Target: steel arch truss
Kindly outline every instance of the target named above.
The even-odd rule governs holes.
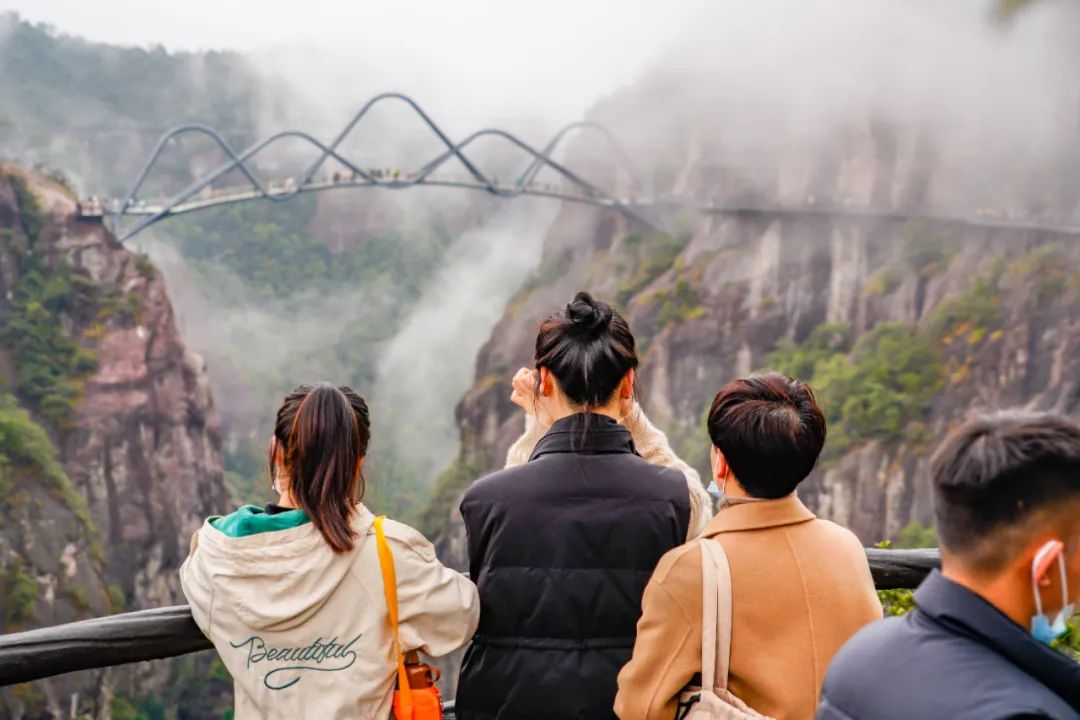
[[[497,197],[510,198],[526,195],[542,196],[614,208],[636,220],[648,223],[633,210],[639,202],[614,197],[552,158],[564,138],[574,130],[596,131],[612,148],[619,167],[628,174],[636,193],[640,191],[640,182],[627,154],[608,130],[594,122],[577,122],[564,127],[539,151],[513,134],[497,128],[487,128],[474,132],[456,145],[412,97],[398,93],[384,93],[370,99],[327,146],[306,132],[291,130],[277,132],[238,153],[216,129],[200,124],[185,124],[167,131],[160,139],[125,197],[106,209],[114,218],[114,230],[120,240],[125,241],[156,222],[175,215],[216,206],[258,199],[280,202],[292,199],[301,193],[345,187],[373,187],[404,188],[422,185],[458,187],[486,192]],[[361,167],[339,152],[339,148],[364,116],[377,104],[391,100],[405,102],[446,149],[416,170],[388,178]],[[180,136],[201,135],[209,137],[229,159],[157,207],[135,202],[138,194],[170,142]],[[292,187],[277,189],[259,179],[249,165],[261,152],[286,139],[299,139],[316,148],[321,153]],[[466,149],[478,139],[497,138],[522,151],[531,158],[528,165],[511,185],[500,184],[483,173],[466,154]],[[205,199],[199,198],[200,193],[234,170],[241,172],[250,184],[250,189]],[[353,173],[352,177],[344,181],[318,182],[315,177],[328,159],[336,161]],[[458,160],[468,173],[465,179],[439,179],[434,173],[452,159]],[[561,188],[536,184],[536,177],[543,168],[551,168],[563,181]],[[124,216],[140,218],[130,227],[122,227]]]

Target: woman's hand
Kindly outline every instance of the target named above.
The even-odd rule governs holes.
[[[511,401],[524,409],[527,414],[534,415],[537,411],[537,376],[535,370],[523,367],[516,372],[512,380],[512,388]]]

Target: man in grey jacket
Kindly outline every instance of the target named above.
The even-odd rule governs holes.
[[[855,635],[833,660],[825,680],[817,720],[1000,720],[1018,718],[1080,719],[1080,664],[1053,647],[1063,640],[1080,591],[1080,425],[1053,415],[1003,414],[972,420],[952,433],[934,455],[931,464],[936,520],[942,551],[942,571],[933,573],[915,593],[916,610],[904,617],[876,622]]]

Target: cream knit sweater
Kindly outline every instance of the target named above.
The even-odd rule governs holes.
[[[690,503],[690,519],[687,540],[695,538],[703,531],[712,516],[712,500],[703,486],[698,472],[676,456],[663,432],[651,424],[639,405],[635,403],[633,410],[621,422],[630,432],[636,450],[647,462],[676,469],[683,473],[688,486]],[[539,422],[533,414],[526,414],[526,428],[524,433],[507,451],[506,468],[524,464],[528,461],[536,445],[550,427]]]

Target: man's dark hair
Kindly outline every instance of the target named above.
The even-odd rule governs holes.
[[[708,416],[708,432],[713,444],[722,452],[735,477],[749,495],[760,498],[775,499],[790,494],[813,470],[826,440],[826,420],[808,385],[778,373],[765,373],[735,380],[725,385],[715,397]]]
[[[1004,566],[1012,557],[1011,549],[1022,550],[1028,535],[1034,529],[1031,520],[1041,520],[1037,525],[1046,526],[1043,511],[1069,500],[1080,500],[1080,426],[1068,419],[1057,415],[1009,412],[973,418],[949,434],[931,458],[930,465],[937,529],[942,546],[975,570],[994,571]]]

